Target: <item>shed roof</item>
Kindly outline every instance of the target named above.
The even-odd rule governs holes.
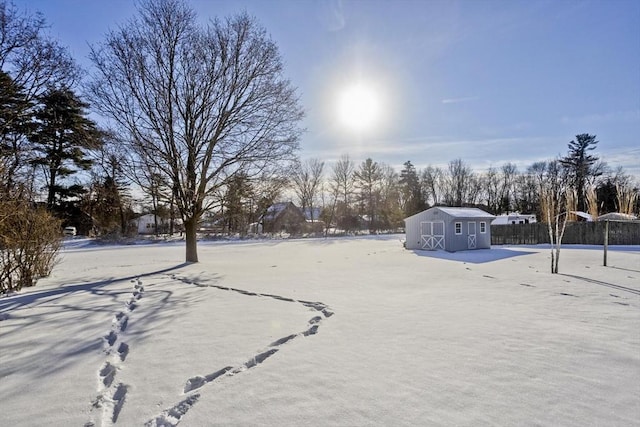
[[[454,217],[467,218],[494,218],[495,216],[478,208],[451,207],[435,207],[438,209]]]
[[[490,219],[495,218],[495,216],[478,208],[452,207],[436,206],[416,214],[405,219],[405,221],[409,220],[409,219],[420,215],[428,211],[435,210],[439,210],[446,214],[455,218],[469,218]]]

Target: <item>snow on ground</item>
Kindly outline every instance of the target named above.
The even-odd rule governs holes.
[[[617,247],[609,252],[609,267],[602,267],[602,251],[592,247],[563,247],[559,275],[551,275],[548,247],[503,247],[452,254],[403,250],[399,236],[346,239],[200,243],[198,264],[183,264],[183,243],[100,247],[80,238],[66,243],[61,263],[37,287],[0,299],[0,425],[105,426],[165,425],[196,426],[272,426],[333,425],[340,426],[491,425],[640,426],[640,247]]]

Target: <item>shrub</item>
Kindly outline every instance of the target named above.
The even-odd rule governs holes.
[[[23,201],[0,201],[0,294],[19,290],[24,287],[34,286],[39,278],[48,276],[58,260],[58,254],[61,244],[61,226],[60,221],[54,218],[46,209],[35,207],[31,204]]]

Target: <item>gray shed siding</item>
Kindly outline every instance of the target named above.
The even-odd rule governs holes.
[[[473,208],[456,208],[434,207],[405,219],[405,230],[406,234],[405,247],[409,249],[443,249],[450,252],[473,249],[485,249],[491,247],[490,225],[494,216],[479,209]],[[460,233],[456,235],[456,223],[460,223]]]

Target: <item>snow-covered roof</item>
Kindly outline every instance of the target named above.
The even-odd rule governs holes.
[[[452,207],[436,206],[423,211],[405,219],[405,221],[409,220],[409,219],[422,214],[425,212],[433,210],[439,210],[448,215],[457,218],[479,218],[488,219],[495,218],[495,216],[478,208]]]
[[[593,219],[592,215],[582,211],[570,211],[571,213],[576,215],[577,216],[585,219],[588,221],[593,221]]]
[[[599,221],[611,220],[624,221],[631,221],[636,220],[639,218],[634,215],[627,214],[614,212],[615,213],[609,213],[601,215],[596,219]]]
[[[268,207],[263,219],[272,220],[276,219],[278,216],[290,206],[297,208],[292,202],[280,202],[272,205]]]
[[[289,202],[280,202],[272,205],[267,208],[267,213],[274,215],[276,215],[282,211],[288,206]]]
[[[454,217],[475,218],[494,218],[494,215],[493,215],[478,208],[451,207],[450,207],[435,207],[445,213]]]

